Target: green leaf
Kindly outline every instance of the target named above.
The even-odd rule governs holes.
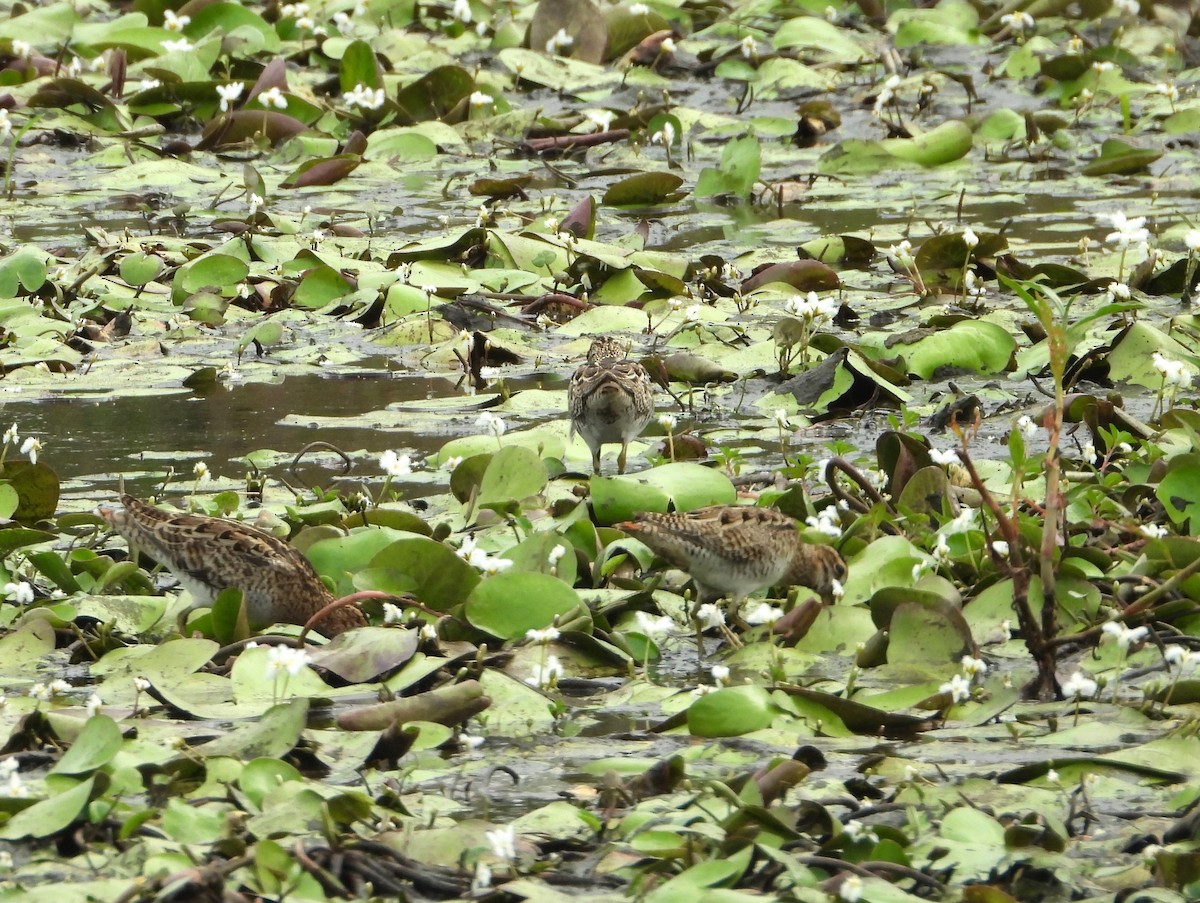
[[[554,623],[556,617],[561,619],[580,608],[582,604],[576,591],[558,579],[545,574],[508,571],[481,581],[472,592],[465,605],[465,615],[472,625],[502,639],[513,640],[522,638],[528,630],[544,628]]]
[[[96,714],[89,718],[78,736],[67,751],[51,769],[50,774],[81,774],[94,771],[108,764],[120,750],[123,742],[120,729],[113,719],[103,714]]]
[[[695,736],[716,738],[738,736],[768,727],[779,712],[766,689],[756,686],[741,686],[720,689],[700,697],[687,709],[687,724],[690,732]]]

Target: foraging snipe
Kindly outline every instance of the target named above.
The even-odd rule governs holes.
[[[578,367],[571,379],[568,390],[568,407],[573,431],[578,432],[592,451],[593,471],[600,474],[600,452],[603,444],[619,442],[618,473],[624,473],[629,442],[639,434],[652,416],[654,408],[654,393],[649,375],[639,363],[627,360],[624,347],[612,337],[602,337],[593,341],[588,351],[587,362]]]
[[[210,607],[221,590],[233,587],[242,589],[247,616],[252,625],[263,626],[279,622],[305,624],[310,617],[335,600],[308,560],[294,547],[276,537],[236,521],[160,509],[125,494],[120,498],[124,509],[99,508],[100,514],[127,542],[168,567],[193,598],[192,608]],[[328,637],[367,624],[361,610],[349,605],[335,609],[317,623],[316,629]]]
[[[797,521],[775,509],[731,505],[704,508],[685,513],[641,513],[619,527],[639,539],[669,563],[689,572],[697,585],[698,601],[707,601],[727,595],[733,600],[733,612],[749,592],[776,585],[804,585],[816,590],[827,603],[832,598],[834,582],[844,580],[848,570],[840,554],[830,546],[807,543],[799,533]]]

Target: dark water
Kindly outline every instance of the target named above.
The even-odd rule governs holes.
[[[394,428],[380,430],[367,415],[395,403],[462,394],[463,390],[447,379],[391,375],[383,369],[367,367],[358,370],[291,376],[278,383],[227,383],[201,393],[188,390],[168,394],[118,395],[61,394],[29,401],[8,400],[0,411],[3,429],[16,422],[20,437],[35,436],[43,443],[41,459],[58,472],[65,497],[109,498],[116,492],[118,478],[124,476],[128,490],[143,494],[153,491],[171,467],[177,475],[172,482],[178,488],[191,488],[195,463],[203,459],[218,482],[209,488],[240,480],[250,468],[245,459],[248,454],[266,449],[276,451],[264,471],[268,477],[285,477],[295,486],[298,478],[288,473],[294,455],[311,442],[325,442],[357,455],[356,467],[372,480],[379,481],[378,455],[388,449],[423,456],[436,452],[447,439]],[[334,454],[325,451],[305,458],[308,466],[300,472],[315,485],[327,485],[342,474],[342,464]],[[305,418],[361,418],[361,425],[326,425],[305,422]],[[405,489],[409,496],[421,494],[421,485]]]

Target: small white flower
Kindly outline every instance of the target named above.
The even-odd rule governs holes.
[[[1190,252],[1195,253],[1200,251],[1200,229],[1190,229],[1185,233],[1184,240],[1185,245]]]
[[[1108,298],[1115,302],[1122,302],[1131,300],[1131,291],[1129,286],[1125,283],[1114,281],[1107,286],[1105,291]]]
[[[28,796],[28,791],[19,773],[19,762],[15,757],[0,761],[0,795],[10,798],[24,798]]]
[[[565,28],[560,27],[556,33],[546,42],[545,48],[545,52],[550,55],[556,55],[574,45],[574,38],[566,32]]]
[[[402,608],[392,603],[386,602],[383,605],[384,624],[387,625],[399,624],[405,620],[405,613]]]
[[[556,567],[559,561],[565,556],[567,549],[565,545],[558,544],[553,547],[548,556],[548,564],[552,568]]]
[[[191,17],[186,15],[180,16],[170,9],[166,9],[163,14],[164,18],[163,26],[166,30],[176,32],[182,32],[185,27],[191,22]]]
[[[89,718],[99,713],[103,704],[101,698],[94,692],[88,699],[86,703],[86,713]]]
[[[354,26],[352,18],[342,10],[333,14],[332,20],[339,33],[343,35],[347,35],[351,33]]]
[[[1030,14],[1024,11],[1019,11],[1001,16],[1000,21],[1001,24],[1010,28],[1015,31],[1021,32],[1032,31],[1035,26],[1035,20]]]
[[[562,666],[557,656],[548,655],[544,664],[535,665],[533,675],[525,680],[527,684],[543,689],[548,689],[556,686],[558,679],[562,674]]]
[[[961,660],[961,664],[965,675],[971,678],[985,674],[988,669],[987,664],[981,659],[973,657],[969,655],[964,655]]]
[[[31,685],[27,691],[27,695],[31,698],[41,701],[48,701],[51,695],[49,688],[46,684],[39,682]]]
[[[380,465],[385,474],[393,478],[408,476],[414,471],[410,455],[399,456],[394,450],[387,450],[380,456]]]
[[[964,243],[968,249],[973,249],[979,244],[979,239],[976,233],[968,227],[963,231],[962,236]]]
[[[677,416],[670,414],[662,414],[658,416],[657,420],[661,428],[668,433],[673,433],[678,424]]]
[[[1087,677],[1081,671],[1076,671],[1062,686],[1062,693],[1069,698],[1090,698],[1096,695],[1098,688],[1097,682]]]
[[[1156,350],[1152,355],[1152,363],[1154,367],[1162,376],[1166,385],[1186,388],[1190,386],[1192,381],[1192,375],[1182,361],[1178,361],[1168,358]]]
[[[1023,415],[1017,419],[1017,427],[1026,438],[1034,436],[1038,430],[1038,426],[1030,416]]]
[[[470,888],[473,895],[477,895],[484,891],[492,887],[492,870],[486,863],[481,860],[476,863],[476,865]]]
[[[475,425],[484,429],[485,431],[490,432],[497,438],[503,436],[507,428],[505,421],[500,417],[488,411],[484,411],[479,416],[476,421]]]
[[[278,677],[281,672],[285,672],[290,676],[295,676],[310,664],[310,656],[307,650],[284,645],[273,645],[268,652],[266,673],[269,680]]]
[[[1140,533],[1144,536],[1150,539],[1160,539],[1168,535],[1169,531],[1165,526],[1150,524],[1142,524],[1139,528]]]
[[[439,638],[436,626],[433,624],[423,624],[419,631],[419,639],[424,642],[437,641]]]
[[[32,45],[28,42],[20,39],[13,39],[11,43],[12,53],[19,58],[28,58],[32,55],[33,51]]]
[[[1103,624],[1102,631],[1105,635],[1111,636],[1123,652],[1127,652],[1130,647],[1141,643],[1149,636],[1149,630],[1145,627],[1130,628],[1124,624],[1113,620]]]
[[[248,204],[248,215],[252,217],[255,216],[260,208],[265,205],[266,201],[263,197],[255,193],[251,192]]]
[[[935,464],[940,465],[956,464],[960,461],[958,451],[953,449],[944,451],[934,448],[930,448],[929,453],[931,461]]]
[[[343,93],[342,100],[347,106],[374,110],[382,107],[386,100],[386,94],[383,88],[372,89],[361,83],[357,83],[354,89]]]
[[[585,113],[586,120],[592,124],[594,132],[604,132],[610,130],[615,117],[615,112],[608,110],[592,110]]]
[[[273,86],[261,92],[256,96],[256,100],[264,107],[273,107],[279,110],[283,110],[287,108],[287,100],[280,88]]]
[[[949,682],[942,684],[939,688],[939,693],[944,694],[949,694],[953,705],[970,699],[971,693],[969,680],[960,674],[955,674]]]
[[[20,442],[17,425],[15,421],[8,430],[3,435],[3,443],[6,445],[16,444]]]
[[[636,611],[635,617],[639,631],[645,636],[651,639],[660,635],[670,632],[674,625],[674,621],[668,616],[655,617],[643,611]]]
[[[758,53],[758,46],[756,41],[752,35],[747,35],[740,41],[740,50],[743,57],[750,60],[757,59]]]
[[[511,824],[497,829],[486,831],[485,836],[494,855],[499,859],[510,862],[516,859],[515,842],[515,829]]]
[[[702,630],[706,630],[721,627],[725,625],[726,621],[723,609],[712,603],[705,603],[696,610],[695,616],[699,623]]]
[[[452,11],[452,15],[455,19],[464,24],[472,23],[473,15],[468,0],[454,0]]]
[[[835,538],[841,537],[842,531],[840,513],[835,505],[828,505],[818,511],[817,515],[806,517],[805,524],[825,535]]]
[[[787,429],[791,427],[791,424],[787,410],[779,407],[774,413],[774,417],[777,424],[781,429]]]
[[[205,461],[198,461],[194,466],[193,470],[195,478],[199,483],[204,483],[209,481],[213,478]]]
[[[24,580],[15,583],[11,582],[5,585],[4,590],[5,596],[7,600],[19,605],[27,605],[32,603],[35,599],[34,589],[30,583]]]
[[[712,666],[710,670],[714,683],[718,685],[723,685],[728,684],[730,676],[730,670],[728,666],[718,664]]]
[[[543,629],[529,629],[526,634],[526,639],[535,643],[545,645],[560,638],[560,632],[554,625]]]
[[[991,547],[996,554],[1001,557],[1004,558],[1008,556],[1010,551],[1010,547],[1008,542],[1001,540],[996,540],[991,543]]]
[[[475,91],[470,96],[469,102],[473,106],[482,106],[494,104],[494,98],[488,93],[481,91]]]
[[[872,829],[857,820],[852,819],[846,822],[843,826],[843,831],[850,840],[855,841],[865,840],[874,843],[879,841],[877,833]]]
[[[51,681],[48,685],[48,690],[52,696],[64,696],[70,693],[73,689],[72,685],[63,679],[59,678]]]
[[[783,616],[783,612],[781,608],[775,607],[762,600],[757,607],[748,613],[745,618],[748,623],[752,625],[773,624]]]
[[[1161,82],[1155,84],[1151,89],[1151,93],[1164,95],[1172,103],[1178,100],[1180,95],[1177,87],[1171,82]]]
[[[1105,215],[1115,230],[1106,236],[1106,242],[1115,244],[1122,250],[1149,240],[1149,232],[1145,227],[1146,217],[1128,218],[1124,212],[1118,212]]]
[[[670,37],[666,37],[660,42],[659,46],[661,54],[668,55],[673,54],[676,49],[676,45],[674,39]]]
[[[453,472],[462,462],[464,460],[462,456],[451,456],[444,461],[441,468],[449,472]]]
[[[862,896],[864,883],[862,877],[856,874],[850,874],[845,877],[838,886],[838,898],[845,903],[858,903]]]
[[[473,750],[479,748],[486,742],[486,738],[482,736],[468,734],[464,732],[459,734],[458,739],[463,748],[469,750]]]
[[[161,41],[160,45],[165,52],[189,52],[194,49],[194,45],[186,38],[181,38],[177,40]]]
[[[656,131],[650,136],[650,144],[660,144],[667,147],[673,145],[675,137],[675,130],[673,124],[668,121],[663,123],[662,128]]]
[[[830,595],[833,601],[836,602],[840,601],[845,595],[845,589],[840,580],[834,578],[830,580]]]
[[[38,455],[42,448],[40,441],[33,437],[27,437],[22,444],[20,448],[20,453],[29,456],[31,464],[36,464]]]
[[[136,691],[140,693],[148,690],[151,686],[151,682],[147,679],[141,676],[135,676],[132,682]]]
[[[220,102],[220,112],[228,112],[232,104],[238,100],[244,92],[245,86],[244,82],[234,82],[224,85],[217,85],[216,89]]]
[[[629,9],[629,13],[634,16],[644,16],[650,13],[649,5],[639,2],[630,5]]]
[[[482,569],[488,576],[492,576],[502,573],[512,567],[513,561],[508,559],[504,559],[497,557],[490,556],[484,561]]]
[[[1109,61],[1097,61],[1092,64],[1093,71],[1098,75],[1102,75],[1115,69],[1115,65]],[[1081,97],[1085,92],[1090,100],[1092,94],[1090,90],[1085,89],[1085,91],[1081,93]]]
[[[1178,644],[1170,644],[1165,647],[1164,652],[1164,658],[1168,664],[1184,666],[1194,657],[1192,651],[1186,647]]]

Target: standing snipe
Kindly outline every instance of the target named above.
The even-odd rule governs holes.
[[[592,451],[593,471],[600,474],[600,454],[602,445],[619,442],[618,473],[624,473],[629,442],[639,434],[652,416],[654,408],[654,393],[649,375],[639,363],[625,359],[625,350],[618,341],[610,337],[603,337],[593,341],[588,351],[587,362],[578,367],[571,379],[568,390],[568,405],[573,431],[578,432]]]
[[[684,513],[639,513],[633,521],[617,525],[640,540],[669,563],[689,572],[697,585],[698,601],[707,601],[727,595],[733,600],[733,615],[744,596],[756,590],[777,585],[804,585],[816,590],[827,603],[833,596],[834,582],[844,580],[848,569],[839,553],[830,546],[808,544],[799,533],[797,521],[777,510],[750,506],[715,506]]]
[[[247,616],[252,625],[263,626],[279,622],[303,624],[334,599],[310,563],[297,549],[280,539],[236,521],[160,509],[124,494],[121,498],[123,510],[100,508],[100,515],[132,545],[168,567],[193,598],[192,608],[210,607],[221,590],[234,587],[242,589]],[[360,610],[350,605],[334,609],[315,628],[328,637],[367,624]]]

